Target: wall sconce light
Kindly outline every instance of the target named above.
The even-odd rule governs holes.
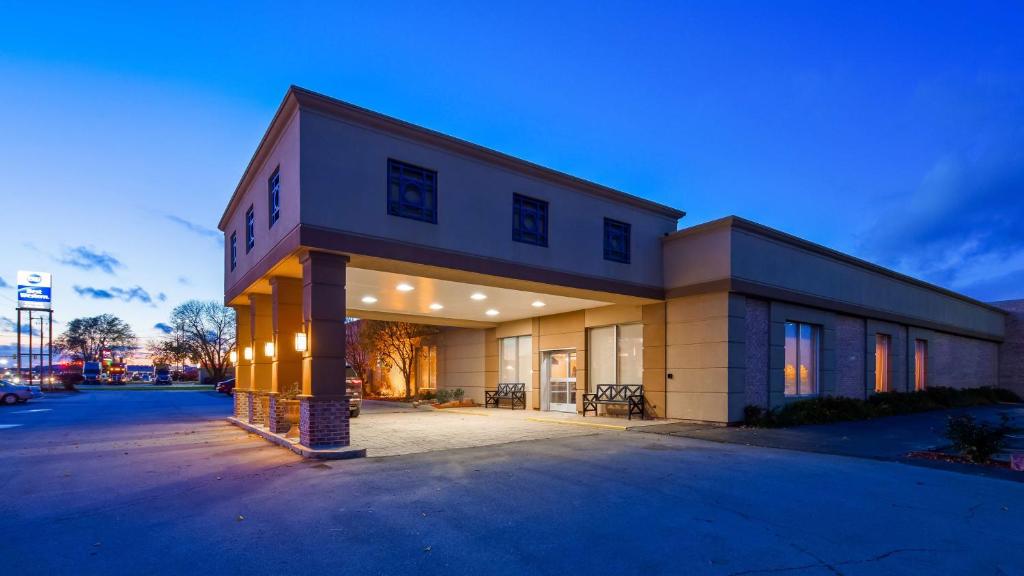
[[[305,332],[296,332],[295,335],[294,345],[297,352],[305,352],[307,349],[307,336]]]
[[[232,364],[237,364],[238,359],[238,355],[236,350],[231,350],[229,354],[229,362]]]
[[[247,361],[252,361],[253,357],[253,350],[251,346],[248,346],[244,348],[243,353],[243,358]]]
[[[267,341],[264,346],[264,352],[265,356],[269,357],[273,357],[275,349],[273,341]]]

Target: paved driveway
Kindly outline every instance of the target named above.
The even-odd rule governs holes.
[[[303,461],[291,452],[255,439],[223,421],[231,400],[202,392],[96,392],[1,410],[0,449],[0,559],[3,574],[431,574],[730,574],[1024,574],[1019,518],[1024,514],[1024,485],[890,462],[733,445],[634,432],[610,432],[410,455],[323,463]]]

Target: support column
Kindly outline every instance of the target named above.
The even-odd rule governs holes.
[[[346,366],[345,355],[346,277],[347,257],[323,252],[307,252],[300,257],[303,273],[303,289],[302,314],[308,340],[307,350],[303,355],[303,394],[300,398],[300,443],[311,448],[329,448],[349,445],[349,401],[345,382]]]
[[[245,422],[250,421],[250,412],[252,391],[251,380],[251,361],[245,358],[245,350],[252,347],[250,312],[249,305],[232,305],[236,315],[236,344],[237,362],[235,368],[236,385],[233,391],[234,401],[234,417]]]
[[[286,433],[290,426],[285,420],[285,408],[283,403],[279,401],[282,393],[294,399],[293,391],[301,393],[302,381],[302,353],[295,350],[295,335],[304,331],[302,309],[303,283],[300,279],[281,277],[271,277],[273,313],[272,320],[275,348],[275,353],[272,364],[271,385],[268,395],[266,424],[270,432],[279,433]]]
[[[272,300],[270,295],[260,294],[250,294],[250,323],[253,346],[253,357],[251,367],[251,384],[253,391],[252,406],[248,423],[263,426],[267,423],[266,417],[268,397],[271,387],[273,354],[267,355],[266,350],[266,344],[273,343]]]

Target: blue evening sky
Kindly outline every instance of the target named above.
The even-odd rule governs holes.
[[[235,185],[289,84],[295,84],[688,211],[683,227],[734,213],[985,300],[1024,297],[1024,32],[1024,4],[1017,2],[521,2],[497,4],[482,2],[238,3],[143,2],[94,5],[0,1],[0,161],[4,215],[0,278],[11,285],[17,268],[53,271],[57,319],[109,312],[125,317],[141,336],[153,337],[173,306],[190,297],[221,298],[223,248],[214,228]],[[12,341],[14,289],[0,287],[0,346]]]

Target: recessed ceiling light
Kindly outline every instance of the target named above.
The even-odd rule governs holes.
[[[376,303],[378,301],[376,297],[371,296],[367,295],[368,296],[364,296],[361,300],[363,303],[370,304]]]
[[[534,300],[531,305],[536,308],[540,308],[546,306],[545,302],[538,300]]]
[[[409,292],[415,289],[414,288],[413,286],[407,283],[401,283],[396,286],[396,290],[403,292]]]
[[[479,301],[485,300],[488,297],[484,294],[479,292],[474,292],[470,297],[472,300]]]
[[[495,309],[489,309],[484,313],[488,316],[495,316],[499,314],[499,311]]]
[[[428,306],[432,310],[439,310],[443,309],[443,305],[442,305],[438,303],[433,303]]]

